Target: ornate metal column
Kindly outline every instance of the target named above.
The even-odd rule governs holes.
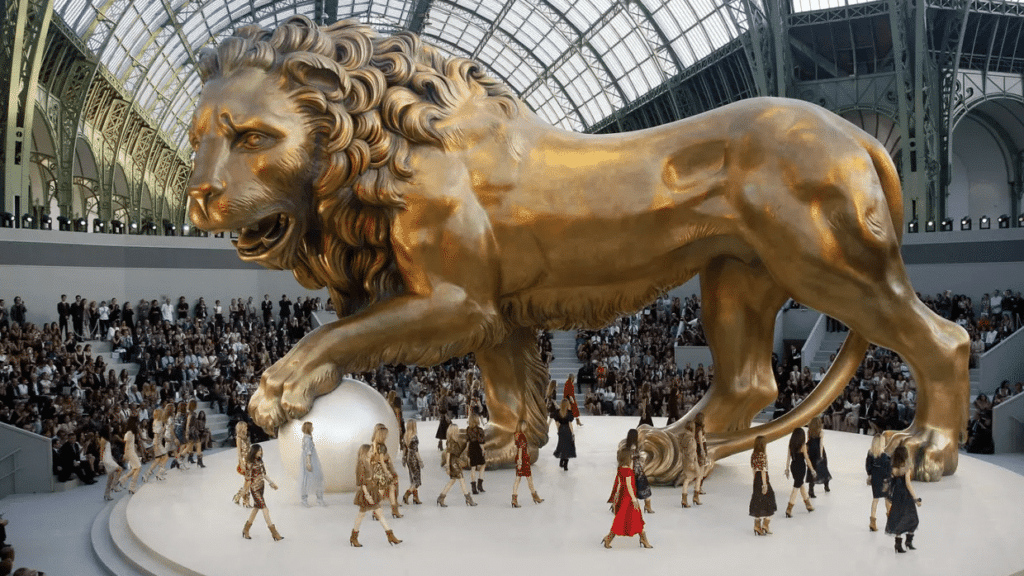
[[[5,82],[7,89],[0,112],[4,123],[3,153],[4,178],[0,196],[3,211],[15,212],[15,197],[21,197],[20,212],[27,212],[30,207],[30,197],[28,193],[32,129],[38,77],[53,9],[52,0],[6,0],[3,6],[3,21],[0,26],[0,79],[7,78]]]

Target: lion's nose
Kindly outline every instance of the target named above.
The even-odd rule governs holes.
[[[190,186],[188,190],[188,194],[199,206],[203,213],[207,213],[207,201],[218,196],[223,193],[226,185],[223,180],[217,179],[207,179],[197,184]]]

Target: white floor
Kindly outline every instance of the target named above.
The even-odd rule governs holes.
[[[614,474],[614,449],[635,418],[584,417],[585,426],[577,431],[579,458],[571,461],[568,473],[560,470],[548,446],[533,471],[544,504],[532,505],[526,484],[520,485],[521,510],[509,507],[512,470],[488,471],[478,507],[466,507],[456,485],[448,496],[448,509],[432,504],[445,481],[435,444],[423,433],[424,505],[402,507],[405,518],[389,520],[402,545],[389,549],[380,526],[366,518],[360,533],[361,550],[346,546],[356,511],[349,494],[328,495],[329,508],[302,508],[295,485],[288,481],[271,446],[266,450],[269,475],[283,486],[266,494],[272,518],[286,540],[274,543],[259,516],[248,541],[239,537],[247,512],[230,502],[242,479],[234,471],[234,451],[208,456],[206,470],[172,471],[167,482],[146,484],[128,503],[127,518],[133,533],[156,553],[195,573],[220,576],[259,574],[450,574],[467,570],[504,574],[526,570],[540,573],[617,574],[638,569],[723,574],[750,573],[775,574],[1011,575],[1024,569],[1024,547],[1020,546],[1024,476],[964,454],[957,474],[938,483],[915,485],[924,501],[915,552],[895,556],[891,537],[867,531],[870,490],[864,482],[863,461],[869,438],[831,431],[825,436],[834,478],[831,494],[819,490],[815,512],[807,513],[799,503],[793,519],[783,517],[788,486],[782,474],[786,446],[780,440],[769,447],[771,476],[781,509],[772,523],[773,537],[754,537],[747,511],[751,480],[747,454],[726,458],[707,482],[703,506],[680,509],[678,490],[666,486],[654,489],[655,515],[644,515],[653,550],[639,549],[636,538],[616,538],[613,550],[604,550],[598,542],[612,524],[606,501]],[[57,494],[12,496],[0,501],[0,509],[11,521],[7,532],[17,551],[17,566],[31,566],[52,575],[105,575],[93,557],[87,528],[104,505],[101,484]],[[1011,467],[1020,465],[1022,458],[1002,457]]]

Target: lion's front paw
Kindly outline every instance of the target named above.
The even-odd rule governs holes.
[[[913,425],[909,428],[901,431],[886,431],[884,434],[887,441],[887,452],[891,453],[900,444],[906,446],[913,461],[914,467],[914,480],[932,482],[938,481],[945,475],[952,474],[956,470],[958,463],[957,435],[949,432],[931,428],[920,428]]]
[[[250,400],[248,406],[249,413],[255,423],[261,427],[271,436],[276,435],[277,428],[287,420],[280,403],[280,391],[276,392],[267,388],[262,383]]]
[[[294,350],[265,371],[262,377],[259,388],[250,401],[250,412],[255,422],[269,432],[290,419],[296,419],[305,416],[311,408],[316,397],[334,389],[338,384],[337,369],[333,364],[321,364],[312,368],[301,361],[301,355],[296,354]]]

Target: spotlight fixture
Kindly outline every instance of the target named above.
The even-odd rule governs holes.
[[[191,226],[187,223],[186,223],[182,225],[181,230],[181,235],[184,236],[189,236],[191,231]]]
[[[114,234],[124,234],[124,224],[119,220],[111,220],[111,232]]]
[[[216,234],[215,233],[215,238],[224,238],[224,232],[220,232]]]
[[[142,230],[143,234],[151,235],[155,235],[157,229],[157,225],[150,220],[148,220],[143,223]]]
[[[1010,217],[1006,214],[1002,214],[998,219],[998,228],[1002,229],[1010,227]]]
[[[14,215],[8,212],[0,213],[0,227],[7,228],[14,228],[15,223],[15,219]]]
[[[83,217],[74,220],[74,230],[77,232],[87,232],[87,220]]]
[[[963,230],[971,230],[972,226],[972,222],[969,216],[964,216],[960,222],[960,228],[963,232]]]
[[[919,220],[915,219],[908,223],[908,233],[917,233],[919,230],[919,226],[918,221]]]
[[[1024,227],[1024,213],[1022,213],[1018,216],[1017,220],[1017,223],[1018,227]]]
[[[979,229],[991,229],[991,223],[990,219],[987,215],[983,215],[979,220]]]
[[[57,220],[58,222],[58,226],[60,231],[71,231],[72,227],[71,220],[65,216],[58,216]]]
[[[164,218],[163,222],[164,234],[166,236],[174,236],[176,231],[176,226],[168,220]]]
[[[934,232],[936,229],[936,223],[934,219],[930,219],[926,221],[925,228],[925,232]]]
[[[940,230],[944,232],[948,231],[952,231],[953,227],[953,220],[947,217],[941,221]]]
[[[45,230],[52,230],[52,217],[48,214],[44,214],[40,216],[40,229]]]
[[[96,217],[93,221],[93,233],[104,233],[106,230],[106,223],[102,220]]]
[[[22,228],[30,229],[34,228],[34,217],[30,214],[27,213],[22,216]]]
[[[129,233],[134,234],[138,234],[139,232],[139,225],[136,221],[132,221],[129,226]]]

